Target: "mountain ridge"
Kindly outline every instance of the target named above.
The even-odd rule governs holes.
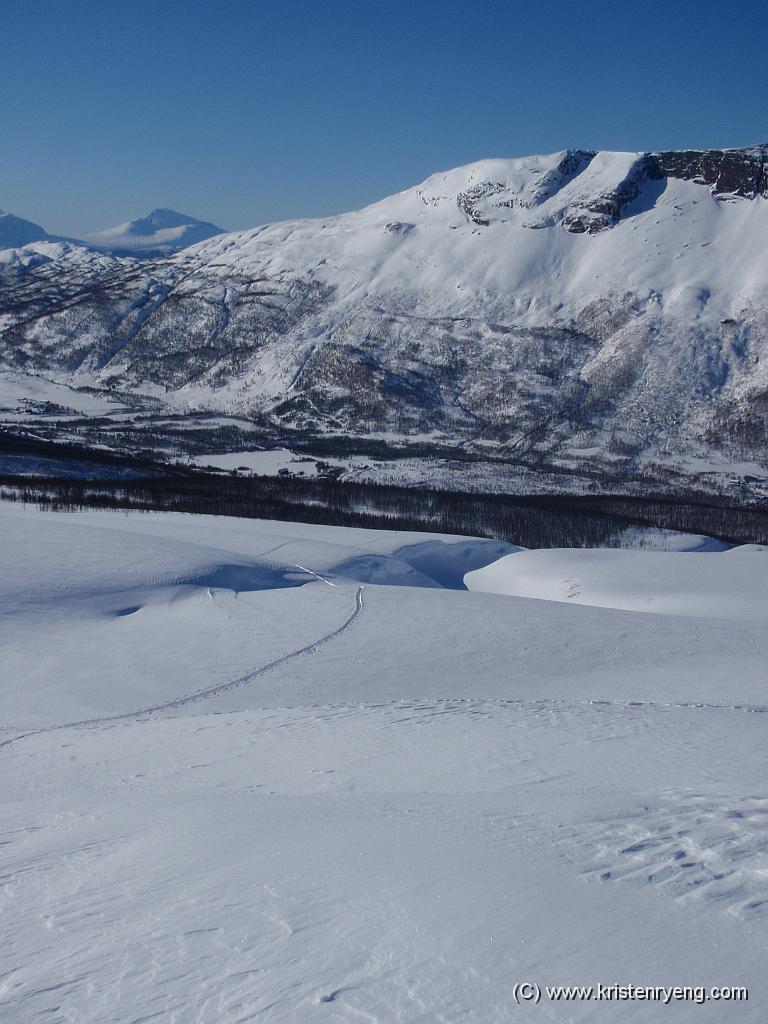
[[[32,242],[46,240],[50,238],[46,230],[36,223],[0,209],[0,249],[22,247]]]

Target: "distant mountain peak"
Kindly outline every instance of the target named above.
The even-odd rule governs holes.
[[[36,241],[46,240],[50,237],[43,227],[33,222],[17,216],[11,213],[0,210],[0,249],[17,248]]]
[[[210,229],[212,234],[219,234],[224,233],[224,229],[218,227],[212,223],[203,221],[190,215],[181,213],[169,208],[155,208],[148,216],[131,221],[127,233],[142,236],[150,235],[160,230],[189,227],[198,227]]]
[[[115,251],[123,250],[171,253],[225,232],[224,228],[169,208],[155,208],[148,215],[84,237],[87,244],[99,248]]]

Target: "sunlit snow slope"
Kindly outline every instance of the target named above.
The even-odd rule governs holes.
[[[768,931],[766,744],[766,552],[755,547],[722,552],[524,552],[493,541],[163,514],[49,513],[0,504],[1,719],[0,870],[0,1019],[27,1024],[58,1022],[350,1022],[669,1021],[763,1022]],[[749,1002],[552,1002],[518,1008],[512,990],[518,984],[742,985],[750,989]],[[582,604],[557,591],[556,579],[578,580]],[[514,579],[517,597],[492,592]],[[683,607],[689,588],[701,593],[699,604]]]

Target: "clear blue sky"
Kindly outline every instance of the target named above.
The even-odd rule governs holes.
[[[768,6],[759,2],[637,2],[450,0],[316,0],[39,0],[3,4],[0,53],[0,206],[63,234],[98,230],[166,205],[233,229],[294,216],[320,215],[351,209],[418,182],[434,171],[485,157],[549,152],[570,146],[617,149],[735,146],[768,140]]]

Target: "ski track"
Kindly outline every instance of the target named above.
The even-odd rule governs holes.
[[[300,706],[306,711],[341,711],[400,707],[413,710],[464,705],[475,707],[493,706],[529,710],[552,708],[597,707],[623,708],[629,710],[692,710],[755,714],[768,713],[768,706],[760,705],[695,702],[619,700],[598,699],[570,700],[551,698],[528,699],[467,697],[463,698],[435,697],[352,703],[315,703]],[[104,717],[65,723],[20,734],[0,742],[0,748],[8,746],[22,739],[64,729],[104,725],[120,721],[125,721],[183,706],[215,696],[246,685],[259,676],[301,655],[312,652],[349,628],[363,609],[363,592],[365,588],[361,586],[357,592],[355,610],[342,625],[332,632],[295,651],[291,652],[232,681],[186,695],[171,701],[137,710]],[[252,710],[273,712],[296,710],[296,704],[263,708],[257,707]]]
[[[132,711],[101,717],[60,724],[23,733],[0,742],[0,748],[7,747],[22,739],[55,731],[71,728],[99,726],[121,721],[129,720],[173,709],[214,697],[249,684],[258,677],[304,654],[312,653],[349,629],[364,609],[363,595],[365,587],[361,585],[356,592],[354,609],[342,624],[334,630],[303,646],[265,664],[231,681],[213,686],[172,700]]]

